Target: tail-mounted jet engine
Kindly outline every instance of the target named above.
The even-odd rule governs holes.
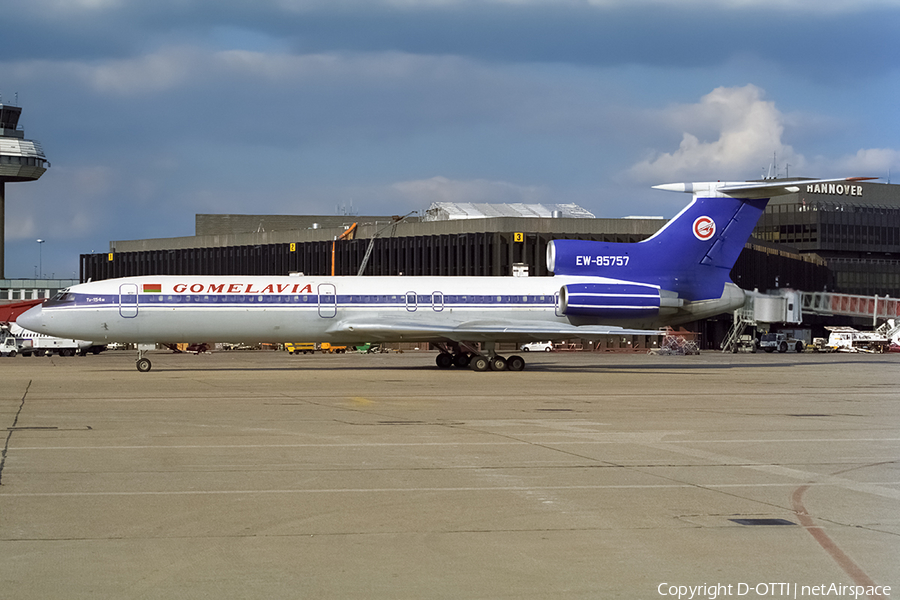
[[[685,304],[674,292],[660,289],[653,285],[630,282],[615,282],[611,283],[589,283],[567,284],[560,289],[559,298],[560,313],[566,316],[572,316],[614,319],[645,319],[674,313]]]
[[[659,288],[648,285],[621,282],[623,283],[581,283],[562,286],[559,297],[561,313],[567,316],[581,316],[620,319],[655,317],[659,312],[661,301]]]

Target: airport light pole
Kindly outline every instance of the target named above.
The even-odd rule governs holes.
[[[41,239],[36,239],[39,246],[39,267],[38,278],[41,279],[43,278],[42,269],[42,246],[45,240]]]

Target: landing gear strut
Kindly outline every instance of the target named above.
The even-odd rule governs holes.
[[[149,372],[152,366],[151,361],[143,356],[144,352],[143,350],[138,350],[138,355],[136,361],[136,367],[139,372]]]
[[[434,345],[441,350],[440,354],[436,357],[436,363],[439,368],[448,368],[452,366],[459,368],[469,367],[473,356],[477,355],[477,350],[464,343],[438,343]]]
[[[459,368],[464,368],[469,366],[472,356],[471,354],[464,352],[459,352],[453,356],[453,365]]]
[[[464,368],[470,366],[471,355],[465,352],[455,353],[451,353],[443,350],[436,356],[436,365],[440,368],[448,368],[454,366],[460,368]]]

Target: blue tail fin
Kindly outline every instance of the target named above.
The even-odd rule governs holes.
[[[638,281],[658,285],[663,289],[678,293],[679,297],[692,301],[719,298],[733,266],[766,206],[768,199],[748,199],[696,197],[690,205],[653,236],[635,245],[636,259],[645,265],[642,274],[639,270],[633,274]]]
[[[632,244],[594,242],[579,240],[554,240],[548,248],[548,268],[557,275],[593,276],[653,285],[677,293],[680,298],[691,301],[720,298],[726,282],[730,281],[729,273],[766,206],[769,197],[799,191],[799,181],[767,181],[750,183],[671,184],[657,187],[664,190],[694,193],[693,201],[653,236],[641,242]],[[846,180],[831,180],[803,181],[803,185]]]

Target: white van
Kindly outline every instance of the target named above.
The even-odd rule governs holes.
[[[545,342],[537,342],[527,343],[520,346],[520,350],[527,352],[538,351],[542,351],[549,352],[553,350],[553,344],[550,340]]]

